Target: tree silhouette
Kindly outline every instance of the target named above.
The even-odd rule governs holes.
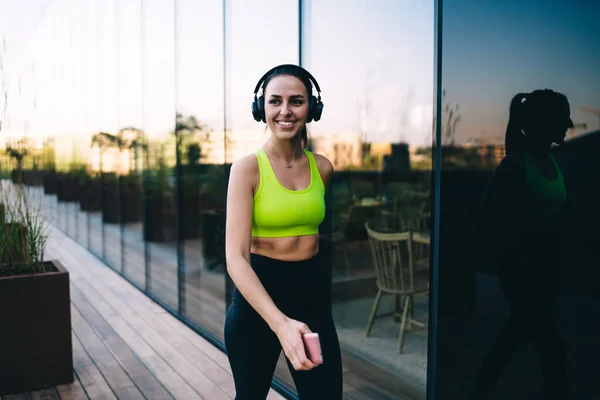
[[[179,164],[182,160],[182,156],[185,152],[188,164],[195,164],[207,155],[203,150],[203,145],[212,143],[211,135],[213,131],[208,129],[205,125],[201,124],[196,117],[192,115],[186,116],[180,113],[176,113],[176,126],[175,130],[177,158]]]
[[[91,139],[91,143],[92,147],[97,146],[100,150],[100,167],[102,171],[102,161],[104,152],[110,148],[118,149],[119,153],[118,158],[120,162],[123,150],[127,150],[131,151],[131,149],[137,150],[138,146],[144,146],[144,132],[138,128],[132,127],[126,127],[121,129],[120,129],[116,135],[105,132],[99,132],[93,135]],[[131,160],[130,162],[130,171],[135,169],[135,163],[133,167],[131,167]],[[119,166],[121,165],[119,161]]]

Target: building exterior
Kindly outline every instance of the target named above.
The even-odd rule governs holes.
[[[223,329],[233,286],[224,265],[224,225],[228,170],[232,163],[260,147],[268,137],[264,124],[254,122],[250,110],[254,86],[265,71],[278,64],[291,63],[306,67],[319,81],[325,106],[322,121],[310,123],[311,149],[329,158],[335,166],[329,218],[322,228],[322,244],[332,276],[333,312],[346,364],[345,381],[348,398],[374,399],[385,398],[445,399],[462,398],[475,379],[479,365],[510,312],[495,274],[484,267],[475,271],[464,267],[461,257],[468,246],[467,237],[494,169],[504,157],[504,135],[512,96],[548,86],[568,95],[573,119],[588,132],[599,129],[596,115],[576,108],[581,104],[600,107],[598,74],[600,42],[597,5],[559,1],[542,8],[533,0],[502,6],[497,1],[469,2],[463,0],[394,2],[385,1],[283,0],[138,0],[38,0],[27,10],[14,6],[9,22],[0,26],[7,44],[2,50],[1,146],[14,146],[23,137],[29,138],[24,168],[43,175],[45,208],[53,210],[53,223],[223,351]],[[411,295],[413,317],[425,323],[425,329],[407,331],[402,349],[397,351],[401,316],[376,318],[367,336],[372,311],[382,315],[393,309],[397,296],[377,297],[382,268],[399,268],[397,264],[377,265],[369,245],[366,223],[374,230],[418,233],[413,265],[424,270],[428,292]],[[574,398],[598,398],[597,369],[588,366],[598,356],[597,329],[583,323],[600,305],[592,289],[567,287],[563,308],[557,310],[566,341],[575,346],[569,366]],[[531,354],[518,355],[498,385],[494,398],[541,399],[542,384]],[[566,240],[569,265],[578,274],[591,273],[581,265],[598,265],[597,251]],[[275,373],[274,387],[288,398],[296,398],[295,387],[282,356]],[[589,157],[569,154],[574,170]],[[0,164],[6,170],[10,160],[7,155]]]

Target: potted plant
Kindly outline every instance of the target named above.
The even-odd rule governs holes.
[[[9,157],[13,159],[16,167],[12,170],[11,175],[11,179],[13,183],[18,184],[23,184],[23,163],[25,156],[29,154],[29,148],[28,143],[26,138],[18,140],[14,143],[7,143],[5,150]]]
[[[91,171],[86,167],[79,171],[77,180],[79,195],[80,210],[90,212],[97,211],[101,211],[101,183],[97,173]]]
[[[26,188],[22,185],[16,185],[4,180],[0,185],[0,194],[5,216],[0,222],[0,320],[2,324],[0,331],[0,353],[4,362],[0,362],[0,395],[24,392],[73,382],[73,365],[71,331],[69,274],[57,260],[44,260],[44,252],[47,236],[45,221],[41,215],[41,210],[29,201]]]

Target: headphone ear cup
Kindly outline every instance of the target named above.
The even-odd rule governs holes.
[[[257,102],[257,105],[258,115],[260,119],[262,122],[266,122],[265,112],[264,105],[264,97],[262,95],[258,98]]]
[[[253,117],[255,121],[260,122],[262,119],[262,122],[266,122],[266,119],[264,113],[264,100],[263,96],[260,96],[259,98],[252,102],[251,109]]]
[[[322,102],[317,100],[315,96],[312,96],[313,100],[312,113],[311,117],[315,120],[313,121],[319,121],[321,118],[322,113],[324,105]]]
[[[315,96],[311,96],[309,99],[309,105],[307,119],[306,123],[311,123],[314,117],[315,107],[315,103],[316,99]]]
[[[254,120],[258,122],[261,120],[260,115],[258,109],[257,100],[254,100],[251,105],[251,109]]]

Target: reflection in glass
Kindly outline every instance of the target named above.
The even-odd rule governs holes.
[[[122,196],[119,189],[121,172],[120,157],[123,146],[119,136],[117,76],[118,66],[118,54],[116,50],[117,34],[115,15],[116,0],[99,2],[97,11],[99,39],[99,91],[100,130],[105,146],[104,158],[102,162],[102,194],[103,238],[104,242],[103,255],[109,265],[121,272],[121,235],[120,224],[123,218],[120,206]]]
[[[334,1],[309,1],[306,9],[305,36],[303,40],[303,61],[319,80],[326,106],[322,120],[309,129],[312,149],[333,161],[336,171],[331,187],[331,225],[323,227],[332,252],[333,312],[345,358],[359,376],[377,365],[377,383],[383,389],[400,394],[408,387],[420,396],[424,395],[426,384],[430,216],[431,200],[431,122],[433,83],[433,8],[431,4],[415,2],[352,2],[343,9],[343,18],[330,18],[340,11]],[[352,385],[362,386],[351,374],[345,374],[345,381]],[[404,382],[404,390],[391,384],[391,380]]]
[[[118,2],[116,27],[118,34],[117,52],[118,56],[117,80],[118,102],[118,120],[119,126],[118,139],[120,143],[119,157],[120,173],[120,207],[123,218],[121,222],[123,273],[142,288],[146,285],[146,246],[143,240],[143,183],[144,164],[147,148],[146,138],[143,130],[142,109],[142,67],[141,46],[142,2]]]
[[[162,2],[143,2],[142,7],[142,42],[142,127],[147,147],[145,151],[146,162],[143,183],[143,237],[148,246],[147,261],[149,270],[147,286],[150,291],[175,309],[178,309],[178,269],[176,209],[175,193],[176,185],[175,172],[176,168],[175,103],[173,87],[175,83],[174,42],[175,22],[173,0]]]
[[[435,397],[441,399],[466,398],[473,389],[475,399],[598,398],[598,391],[591,373],[600,350],[594,340],[599,330],[590,323],[597,309],[596,273],[588,267],[599,264],[596,208],[597,196],[585,188],[600,175],[589,149],[598,144],[598,119],[588,110],[600,107],[598,74],[600,41],[600,28],[594,19],[599,7],[588,3],[526,1],[512,4],[486,1],[477,4],[460,0],[444,1],[442,83],[444,98],[441,188],[440,194],[438,355]],[[564,99],[545,88],[564,94],[570,104],[570,111]],[[551,140],[558,144],[565,138],[565,144],[548,149]],[[552,196],[560,216],[548,204]],[[572,205],[560,205],[565,200]]]
[[[90,250],[98,256],[103,257],[104,242],[103,233],[103,215],[104,203],[102,174],[106,148],[104,141],[94,139],[101,137],[100,112],[100,84],[99,45],[99,31],[96,17],[98,1],[82,4],[83,35],[86,45],[83,53],[84,67],[83,65],[84,85],[86,96],[85,103],[86,107],[85,118],[85,127],[87,143],[82,143],[82,148],[90,148],[92,168],[92,185],[99,201],[93,203],[98,204],[88,214],[88,222]]]
[[[180,233],[183,244],[185,299],[185,315],[213,335],[222,340],[225,315],[225,299],[224,236],[224,189],[226,183],[223,164],[225,160],[223,100],[224,96],[223,57],[223,35],[215,36],[215,32],[223,32],[223,7],[219,2],[199,2],[191,0],[178,0],[177,5],[177,100],[177,150],[178,154],[180,195],[179,205]],[[199,15],[212,23],[198,24],[197,19]]]

